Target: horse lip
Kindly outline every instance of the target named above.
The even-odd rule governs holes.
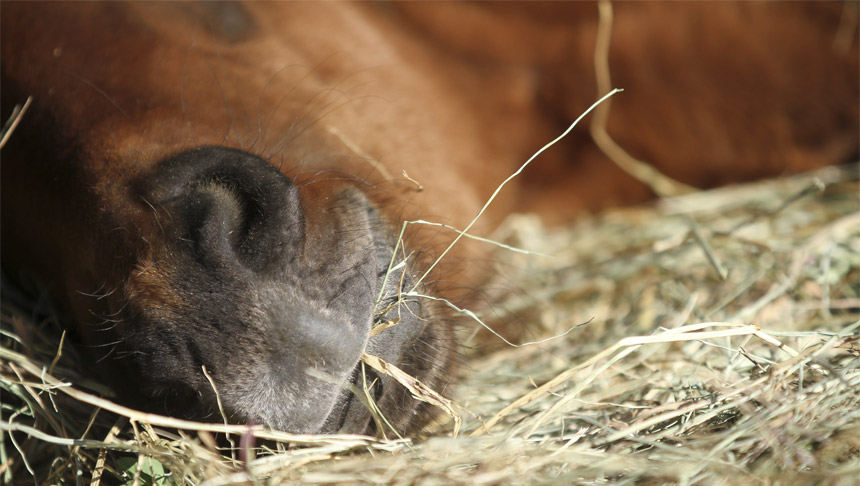
[[[364,374],[369,371],[362,368],[363,363],[359,362],[353,374],[353,378],[348,382],[350,386],[345,386],[340,395],[342,403],[339,415],[331,432],[354,434],[363,434],[370,435],[372,419],[372,412],[364,401],[355,394],[364,391]],[[371,389],[371,399],[377,403],[381,401],[384,392],[382,388],[382,381],[377,379],[372,385],[376,390]],[[377,374],[371,371],[370,374],[375,378]],[[326,422],[331,424],[331,416]]]
[[[359,360],[350,379],[339,394],[340,410],[333,410],[331,415],[338,414],[338,419],[334,422],[330,416],[325,423],[335,425],[333,432],[368,434],[371,429],[373,412],[368,408],[368,404],[355,394],[365,392],[365,384],[371,386],[368,399],[372,400],[377,404],[381,402],[386,392],[382,378],[376,371],[365,366],[364,362]],[[388,239],[390,235],[381,227],[374,225],[370,228],[375,242],[374,250],[377,254],[377,261],[380,270],[378,280],[378,292],[381,292],[380,298],[374,309],[374,313],[386,306],[382,304],[392,297],[386,289],[393,286],[397,288],[402,280],[399,272],[390,272],[391,259],[395,249]],[[382,354],[375,350],[373,345],[379,342],[382,334],[369,336],[363,350],[363,354]],[[386,314],[397,311],[392,309],[372,319],[371,329],[377,325],[388,320]],[[368,214],[371,220],[378,216],[375,207],[368,205]],[[402,271],[407,273],[409,266],[404,264]],[[407,275],[404,281],[408,283],[412,279]],[[420,334],[420,330],[416,329],[415,335]]]

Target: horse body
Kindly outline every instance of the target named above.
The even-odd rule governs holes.
[[[341,383],[357,382],[362,352],[381,356],[441,392],[450,383],[455,357],[452,331],[438,307],[416,298],[398,299],[405,291],[425,288],[420,272],[453,236],[439,229],[409,230],[404,248],[396,243],[400,222],[422,218],[464,228],[501,180],[587,106],[596,92],[590,71],[595,31],[594,5],[541,5],[529,11],[515,6],[334,4],[330,3],[11,3],[2,4],[3,114],[30,95],[35,101],[3,151],[2,184],[3,267],[31,272],[49,284],[101,373],[132,403],[181,416],[217,419],[214,389],[201,369],[205,366],[231,420],[261,422],[293,432],[369,431],[369,417]],[[669,173],[693,184],[720,183],[845,161],[857,154],[857,42],[841,53],[831,47],[841,9],[829,4],[813,17],[800,6],[665,7],[657,5],[619,7],[613,69],[619,86],[650,91],[615,104],[608,129],[618,140]],[[568,145],[549,151],[536,168],[505,190],[477,229],[489,228],[512,208],[541,211],[549,218],[570,218],[581,210],[645,200],[651,192],[607,162],[581,132]],[[433,290],[457,299],[479,283],[483,272],[463,263],[479,260],[481,248],[464,242],[431,277]],[[415,430],[428,421],[429,411],[389,378],[377,375],[376,400],[398,430]],[[769,51],[787,31],[802,36],[783,52]],[[726,38],[750,52],[720,54]],[[392,320],[398,324],[372,337],[371,327]],[[745,18],[761,22],[759,31],[744,30]],[[814,73],[797,66],[813,59]],[[677,30],[660,21],[668,12]]]

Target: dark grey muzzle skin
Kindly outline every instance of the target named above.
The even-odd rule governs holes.
[[[114,354],[102,362],[123,395],[146,408],[184,417],[220,421],[216,391],[229,421],[260,423],[293,433],[373,432],[370,416],[344,385],[376,382],[370,393],[382,404],[409,400],[397,384],[362,368],[360,358],[365,351],[420,375],[445,363],[435,363],[439,338],[424,318],[429,312],[417,300],[397,302],[401,286],[405,292],[413,282],[406,265],[386,277],[393,250],[390,229],[359,190],[346,187],[312,203],[301,200],[299,188],[267,161],[240,150],[212,146],[192,149],[167,159],[133,183],[133,192],[141,207],[152,212],[155,228],[123,288],[123,298],[113,304],[119,344]],[[417,404],[396,403],[391,419],[407,430],[421,413]],[[371,338],[372,325],[394,320],[399,323]],[[215,386],[206,378],[204,366]]]

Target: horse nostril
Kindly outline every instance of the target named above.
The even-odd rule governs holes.
[[[220,147],[201,147],[184,152],[165,160],[152,175],[144,179],[142,191],[145,200],[157,208],[164,208],[167,213],[167,224],[177,240],[206,265],[220,267],[238,264],[259,273],[277,268],[301,242],[301,217],[296,189],[289,179],[263,159],[242,151]]]

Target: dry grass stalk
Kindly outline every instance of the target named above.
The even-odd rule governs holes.
[[[606,128],[612,100],[608,100],[596,108],[589,127],[592,138],[601,151],[620,168],[629,174],[650,187],[657,195],[667,197],[697,192],[697,189],[669,177],[655,169],[652,165],[637,159],[631,155],[610,136]],[[595,75],[599,95],[610,92],[612,88],[609,65],[609,57],[613,18],[613,10],[611,2],[607,0],[601,0],[598,4],[599,21],[594,56]]]

